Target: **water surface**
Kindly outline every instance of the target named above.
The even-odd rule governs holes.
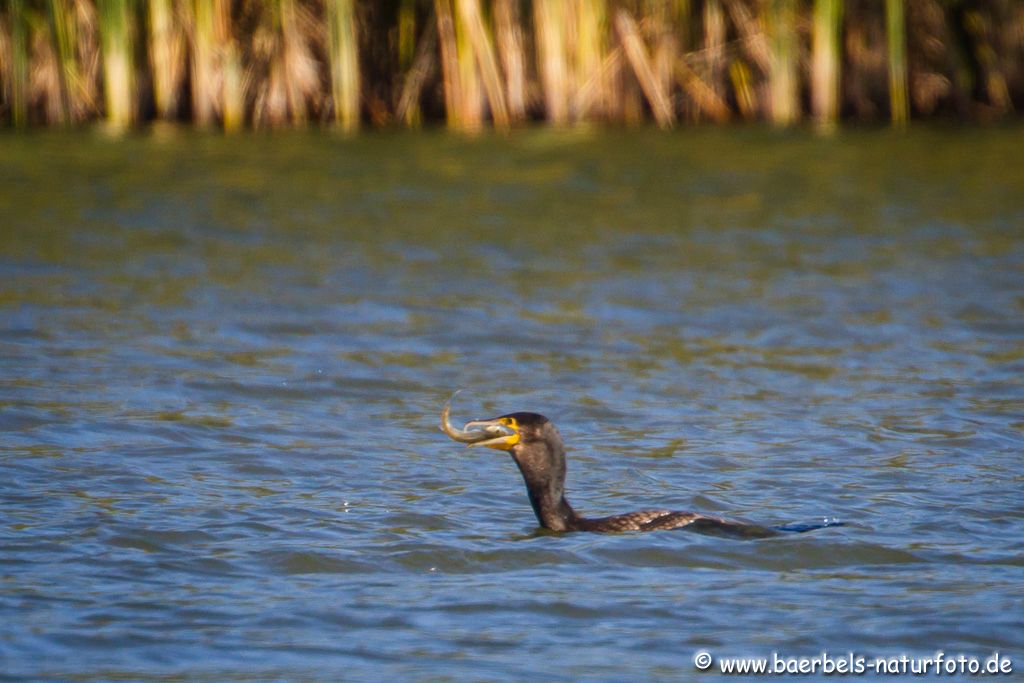
[[[234,138],[154,135],[117,141],[55,134],[3,138],[0,184],[0,672],[11,679],[112,680],[579,680],[686,680],[694,674],[693,653],[768,655],[1006,653],[1024,668],[1024,474],[1024,175],[1019,130],[847,133],[831,139],[736,130],[725,132],[529,132],[472,141],[435,134],[370,135],[349,140],[310,135]],[[438,410],[458,386],[457,421],[529,409],[552,417],[570,446],[569,497],[577,509],[593,516],[646,507],[692,509],[773,524],[839,518],[847,526],[749,543],[682,532],[622,536],[538,534],[518,473],[505,454],[464,450],[437,431]]]

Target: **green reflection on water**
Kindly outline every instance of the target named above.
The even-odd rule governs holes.
[[[683,132],[667,135],[648,132],[590,132],[561,138],[544,131],[468,140],[436,134],[379,134],[346,141],[320,135],[252,136],[230,139],[186,134],[169,138],[137,137],[116,142],[81,135],[51,134],[6,137],[0,175],[0,209],[8,219],[4,253],[27,248],[44,261],[124,259],[143,250],[155,259],[183,247],[182,222],[203,227],[204,250],[219,263],[202,277],[240,276],[255,263],[285,263],[310,256],[249,242],[239,255],[230,246],[252,233],[308,236],[342,233],[355,240],[401,239],[423,244],[441,242],[453,245],[469,237],[567,256],[605,232],[646,234],[741,226],[755,231],[784,226],[814,233],[886,233],[926,220],[968,230],[978,241],[954,230],[919,245],[934,255],[972,250],[993,255],[1014,247],[1020,231],[1006,217],[1023,217],[1019,188],[1024,186],[1024,171],[1018,153],[1021,131],[1011,130],[919,130],[902,135],[889,132],[848,132],[829,138],[748,130]],[[705,243],[663,257],[683,263],[729,260],[737,244]],[[772,268],[802,263],[809,254],[793,245],[766,244],[760,263]],[[646,267],[626,251],[616,257],[617,268]],[[893,258],[890,244],[870,258]],[[818,257],[826,269],[847,267]],[[89,210],[98,202],[109,210],[101,215]]]

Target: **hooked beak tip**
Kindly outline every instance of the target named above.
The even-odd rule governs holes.
[[[440,430],[454,440],[465,444],[469,447],[484,446],[501,449],[512,446],[518,439],[518,434],[516,430],[498,419],[490,420],[475,420],[467,423],[460,429],[451,424],[450,420],[451,398],[442,408]]]

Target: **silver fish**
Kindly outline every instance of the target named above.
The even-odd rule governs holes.
[[[500,424],[477,421],[466,423],[462,429],[456,428],[450,421],[450,413],[452,400],[462,391],[458,389],[448,400],[442,409],[440,428],[443,432],[455,441],[472,445],[499,438],[509,436],[515,433],[512,429]]]

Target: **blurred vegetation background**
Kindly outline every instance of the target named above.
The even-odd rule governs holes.
[[[12,126],[69,126],[102,119],[117,129],[160,119],[226,129],[325,126],[341,128],[411,126],[436,121],[457,129],[506,128],[535,120],[561,126],[593,121],[632,124],[651,120],[661,127],[704,121],[765,120],[784,125],[810,119],[828,126],[840,121],[890,121],[900,126],[912,118],[943,118],[989,122],[1011,116],[1024,105],[1024,0],[0,0],[0,122]]]

